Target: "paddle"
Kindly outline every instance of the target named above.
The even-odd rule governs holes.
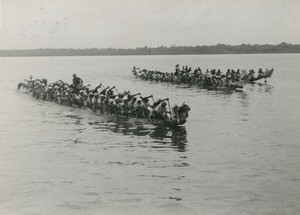
[[[169,98],[167,98],[169,110],[170,110],[171,115],[172,117],[172,111],[170,107]]]

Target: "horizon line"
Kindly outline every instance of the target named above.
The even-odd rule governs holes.
[[[285,44],[286,45],[300,45],[300,44],[294,43],[280,42],[282,43],[274,44],[260,44],[256,43],[254,44],[246,43],[248,44],[244,43],[238,45],[234,45],[230,44],[219,43],[212,45],[179,45],[163,46],[165,45],[157,46],[150,46],[144,45],[146,46],[140,46],[133,48],[121,48],[105,47],[107,48],[101,47],[102,48],[97,47],[75,48],[77,47],[67,48],[68,47],[60,48],[36,48],[18,49],[0,49],[0,51],[19,51],[34,50],[53,49],[75,49],[79,50],[90,49],[100,49],[98,50],[105,49],[130,49],[149,48],[147,49],[154,48],[154,49],[157,48],[165,47],[163,48],[182,47],[191,47],[216,46],[221,46],[219,45],[228,46],[240,46],[244,45],[249,46],[257,46],[255,45],[262,46],[268,45],[271,46],[276,46]]]

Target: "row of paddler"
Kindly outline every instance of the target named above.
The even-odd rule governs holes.
[[[267,74],[269,70],[266,70],[264,73],[261,68],[258,71],[258,76],[253,75],[255,74],[254,70],[249,70],[249,74],[244,70],[238,70],[228,69],[226,73],[224,73],[219,69],[213,69],[202,72],[201,68],[199,67],[193,70],[191,67],[184,66],[181,70],[179,65],[176,65],[174,72],[161,72],[157,70],[153,70],[141,69],[133,67],[132,73],[136,76],[143,79],[159,81],[164,82],[171,82],[179,84],[181,83],[197,85],[204,88],[226,88],[233,89],[242,88],[245,84],[261,78],[267,78],[263,74]]]
[[[119,92],[115,86],[111,87],[105,87],[101,84],[94,88],[90,88],[91,85],[83,86],[81,79],[75,76],[73,79],[73,83],[71,84],[66,83],[61,80],[48,84],[46,79],[35,79],[26,80],[18,85],[18,89],[24,89],[32,93],[33,97],[44,100],[58,102],[56,103],[83,108],[88,108],[96,112],[100,112],[100,113],[126,117],[132,116],[140,118],[144,118],[156,121],[156,120],[160,121],[173,120],[179,122],[181,119],[182,110],[184,103],[180,108],[176,105],[171,109],[168,98],[155,101],[152,95],[144,97],[139,93],[132,94],[130,91]]]

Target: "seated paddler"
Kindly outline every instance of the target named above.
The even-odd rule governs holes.
[[[264,75],[264,73],[262,69],[260,68],[259,67],[258,73],[258,77],[260,77]]]
[[[146,108],[141,99],[142,98],[138,98],[134,104],[134,108],[133,113],[134,113],[136,117],[145,117],[145,112]]]
[[[117,116],[123,114],[122,105],[120,98],[117,96],[114,98],[114,104],[113,102],[114,108],[114,114]]]
[[[150,114],[149,118],[152,119],[166,120],[168,119],[167,112],[168,114],[167,109],[167,103],[164,101],[162,101],[162,102],[152,109],[151,113]]]

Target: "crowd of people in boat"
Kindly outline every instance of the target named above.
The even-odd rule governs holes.
[[[191,67],[185,66],[184,65],[181,69],[179,64],[176,64],[174,72],[162,72],[155,70],[151,70],[141,69],[133,67],[132,73],[137,76],[144,79],[150,80],[154,80],[164,82],[182,83],[189,84],[193,84],[201,86],[205,88],[221,88],[223,87],[236,89],[237,88],[243,88],[246,82],[251,82],[255,77],[255,71],[252,69],[247,73],[244,71],[229,69],[224,73],[219,69],[214,69],[202,71],[200,67],[193,70]],[[258,78],[259,76],[263,77],[264,73],[261,67],[258,71]]]
[[[92,88],[88,85],[84,86],[81,78],[74,74],[72,84],[69,84],[61,80],[48,84],[46,79],[34,79],[30,75],[30,79],[23,82],[18,85],[18,90],[24,89],[32,94],[34,98],[48,101],[52,101],[57,103],[80,108],[88,108],[95,112],[99,112],[103,114],[110,114],[116,116],[120,116],[127,117],[131,116],[149,119],[153,121],[161,121],[173,119],[179,121],[180,119],[180,114],[189,110],[183,110],[184,106],[178,107],[176,104],[171,110],[168,98],[155,101],[152,95],[144,97],[139,93],[131,93],[130,91],[118,92],[115,86],[111,87],[105,87],[101,84],[94,88]]]

